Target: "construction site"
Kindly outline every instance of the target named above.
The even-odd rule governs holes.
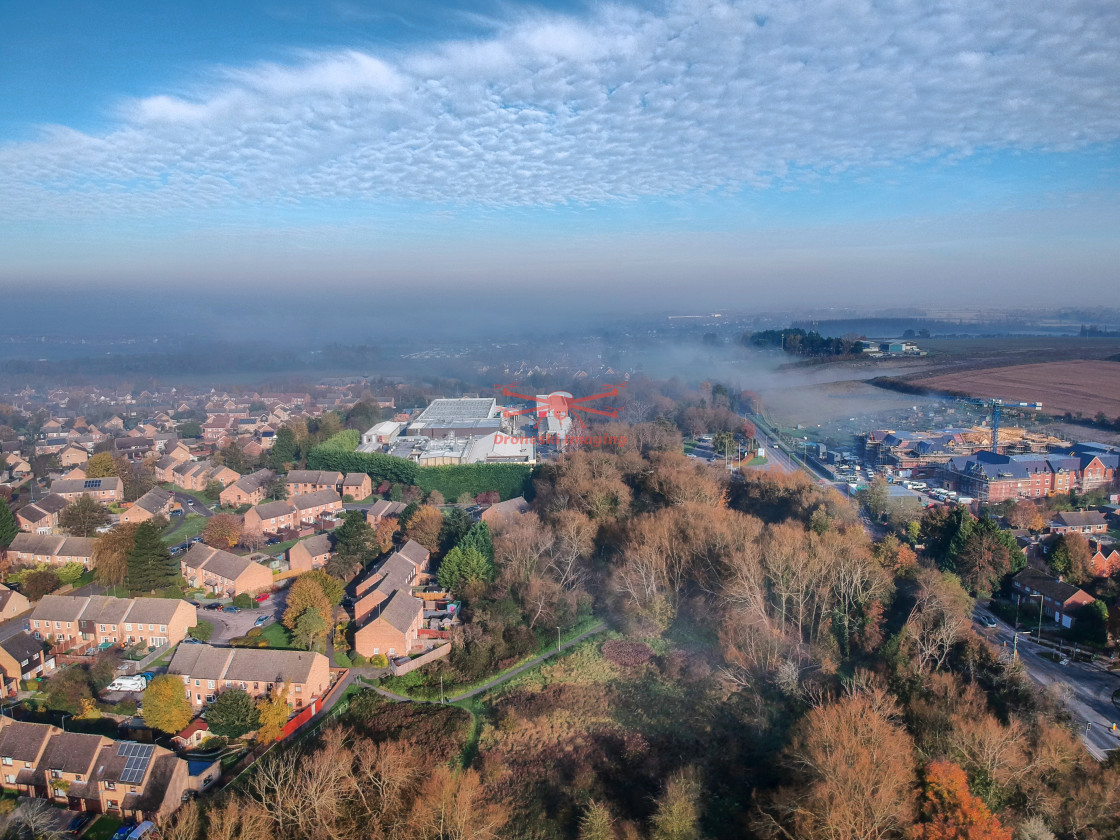
[[[916,469],[944,464],[954,457],[973,454],[981,450],[988,450],[1008,455],[1018,455],[1049,452],[1062,446],[1068,442],[1042,431],[1012,426],[998,427],[973,426],[966,428],[953,428],[936,431],[914,431],[874,430],[859,436],[857,440],[857,451],[864,463],[901,469]]]

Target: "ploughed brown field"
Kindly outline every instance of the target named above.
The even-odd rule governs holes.
[[[1070,360],[965,371],[912,380],[917,384],[932,388],[963,392],[979,398],[1001,398],[1008,400],[1042,403],[1044,413],[1054,415],[1068,413],[1093,418],[1101,411],[1110,420],[1120,417],[1120,362],[1089,360]]]

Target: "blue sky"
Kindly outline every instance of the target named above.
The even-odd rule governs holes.
[[[667,0],[658,4],[433,2],[130,2],[0,3],[0,287],[191,282],[203,288],[266,284],[279,292],[313,280],[331,291],[480,288],[557,288],[648,308],[660,305],[932,304],[963,294],[979,304],[1045,304],[1072,290],[1120,305],[1120,6],[1111,0],[1073,0],[1024,6],[996,0],[750,0]]]

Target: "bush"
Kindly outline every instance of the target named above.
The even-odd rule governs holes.
[[[352,667],[352,662],[345,652],[337,649],[334,653],[334,662],[338,667],[347,668]]]
[[[388,667],[388,660],[385,654],[376,654],[369,658],[369,664],[373,667],[383,668]]]
[[[652,651],[645,643],[617,640],[606,641],[602,646],[602,652],[605,659],[613,664],[625,667],[631,667],[644,664],[649,661],[652,656]]]
[[[258,627],[253,627],[246,632],[246,637],[251,638],[255,638],[261,636],[262,632],[262,628]]]
[[[369,659],[358,653],[351,653],[350,656],[351,664],[355,667],[365,667],[369,665]]]
[[[212,623],[204,620],[199,620],[196,626],[192,627],[188,632],[191,637],[200,641],[205,642],[209,641],[212,636],[214,627]]]
[[[232,598],[232,604],[237,607],[243,609],[249,609],[254,608],[257,606],[255,601],[246,593],[241,593]]]

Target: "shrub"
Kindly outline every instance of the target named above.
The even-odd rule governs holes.
[[[351,662],[354,667],[365,667],[370,664],[368,659],[362,655],[357,653],[351,653],[350,658]]]
[[[248,609],[256,607],[256,602],[246,593],[241,593],[232,598],[232,604],[237,607],[243,609]]]
[[[262,628],[258,627],[253,627],[246,632],[246,637],[250,638],[254,638],[258,637],[262,635]]]
[[[191,637],[200,641],[205,642],[209,641],[213,633],[213,624],[204,620],[199,620],[196,626],[192,627],[188,632]]]
[[[644,643],[619,640],[606,641],[602,646],[602,652],[605,659],[613,664],[626,667],[631,667],[644,664],[649,661],[652,656],[652,650]]]
[[[385,654],[376,654],[369,658],[369,664],[374,667],[383,668],[388,667],[388,660]]]

